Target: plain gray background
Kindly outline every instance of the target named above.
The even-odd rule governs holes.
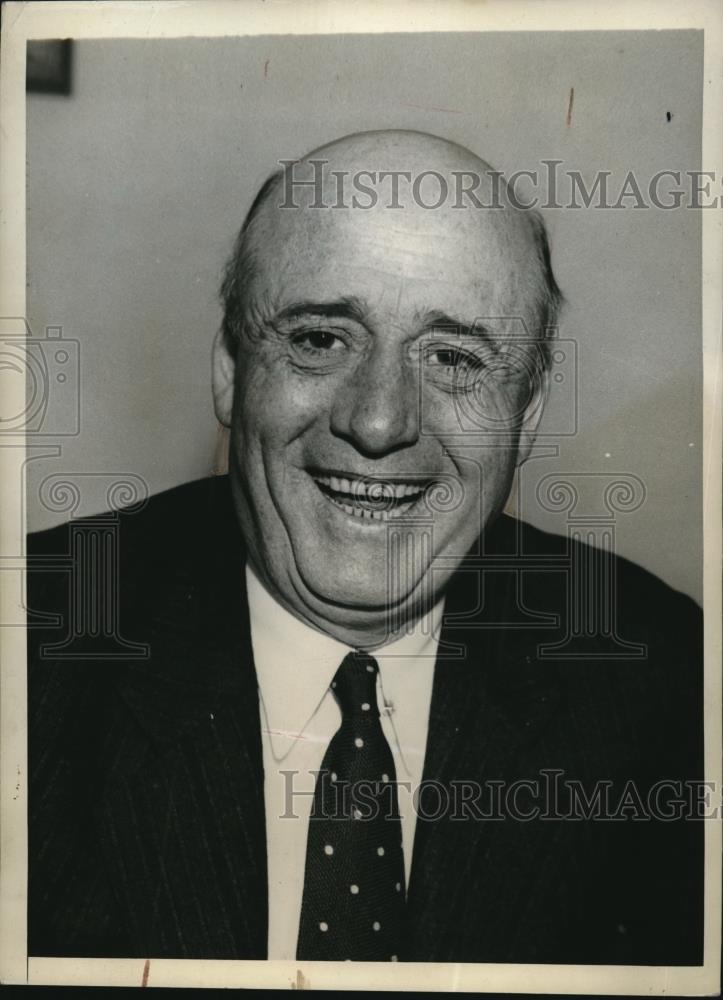
[[[405,128],[434,132],[469,147],[507,174],[557,158],[591,182],[596,170],[610,170],[612,191],[632,169],[644,187],[657,170],[700,170],[702,88],[702,32],[653,31],[255,37],[223,39],[81,41],[75,44],[72,96],[28,95],[28,318],[35,337],[52,325],[81,344],[81,434],[62,440],[62,456],[28,463],[27,528],[40,529],[65,518],[39,503],[39,483],[53,473],[133,473],[145,479],[153,493],[211,472],[217,433],[210,397],[210,346],[221,317],[217,296],[221,270],[254,192],[280,159],[290,159],[338,136],[366,129]],[[543,511],[534,497],[537,482],[550,473],[590,472],[633,473],[645,483],[645,504],[617,520],[618,551],[700,600],[702,591],[701,381],[701,212],[699,210],[546,210],[556,276],[567,300],[559,336],[577,342],[579,369],[574,379],[580,417],[575,435],[554,437],[555,428],[565,425],[573,388],[570,379],[551,400],[545,444],[557,443],[558,456],[531,460],[521,476],[519,514],[536,525],[565,533],[565,516]],[[86,476],[81,513],[99,512],[104,504],[107,479]],[[571,122],[565,121],[574,86]]]

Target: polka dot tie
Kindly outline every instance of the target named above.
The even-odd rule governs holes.
[[[329,743],[317,779],[308,832],[304,887],[296,958],[310,960],[397,961],[405,903],[404,864],[396,788],[396,775],[391,751],[382,730],[376,696],[377,661],[367,654],[357,652],[346,655],[331,685],[342,712],[342,724]]]

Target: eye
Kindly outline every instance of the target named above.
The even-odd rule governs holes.
[[[480,352],[464,350],[452,345],[440,344],[432,344],[426,350],[424,356],[425,367],[435,376],[448,379],[454,379],[476,377],[484,369],[486,362]]]
[[[344,346],[343,342],[340,337],[330,331],[315,329],[297,333],[292,338],[292,344],[303,352],[311,354],[327,353],[334,350],[337,350]]]
[[[429,367],[444,368],[457,368],[462,365],[476,362],[479,363],[476,359],[466,353],[450,347],[436,347],[429,350],[426,355],[426,362]]]
[[[315,373],[327,373],[335,370],[347,362],[351,346],[348,335],[342,330],[333,330],[314,327],[292,331],[288,336],[289,360],[298,370]]]

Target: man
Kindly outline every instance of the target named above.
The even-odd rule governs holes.
[[[172,490],[121,516],[119,533],[120,625],[125,638],[148,647],[148,658],[103,662],[77,645],[74,659],[53,658],[49,614],[67,622],[79,582],[56,572],[30,572],[30,690],[30,953],[170,957],[692,964],[702,961],[702,827],[678,807],[686,783],[702,777],[700,621],[694,603],[623,559],[599,566],[611,575],[619,636],[643,656],[620,659],[593,631],[576,652],[557,655],[581,557],[595,558],[585,546],[541,533],[502,514],[516,467],[530,453],[547,391],[549,345],[560,300],[540,219],[511,205],[488,165],[454,143],[414,132],[376,132],[347,137],[289,164],[263,186],[242,228],[223,286],[225,316],[214,346],[213,385],[217,416],[230,430],[229,475]],[[69,552],[65,526],[31,540],[30,563]],[[535,781],[552,782],[569,777],[535,810]],[[603,789],[623,797],[595,812]]]

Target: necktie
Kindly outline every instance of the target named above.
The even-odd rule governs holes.
[[[382,731],[376,697],[377,661],[367,654],[356,652],[346,655],[331,684],[342,713],[342,723],[328,745],[317,778],[307,840],[305,875],[296,958],[310,960],[397,961],[402,929],[405,893],[404,864],[396,788],[396,775],[391,751]]]

